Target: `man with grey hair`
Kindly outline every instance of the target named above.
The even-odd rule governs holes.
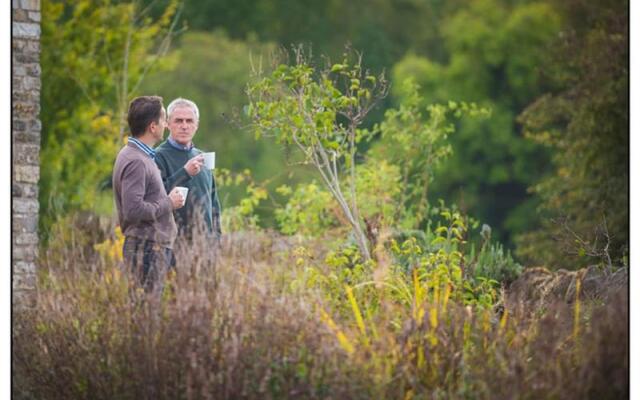
[[[155,160],[160,170],[165,189],[169,193],[175,186],[181,186],[189,188],[185,206],[174,212],[178,229],[178,237],[193,239],[195,233],[201,230],[218,238],[221,234],[220,219],[220,206],[215,179],[212,171],[204,169],[204,158],[201,151],[194,146],[193,139],[198,129],[199,117],[199,110],[195,103],[187,99],[177,98],[171,102],[167,108],[169,135],[168,139],[157,147]]]

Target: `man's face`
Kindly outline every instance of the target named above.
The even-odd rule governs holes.
[[[192,109],[188,107],[176,107],[173,111],[169,118],[168,126],[173,140],[182,145],[187,146],[192,143],[192,139],[196,132],[198,127],[198,122]]]
[[[156,142],[163,140],[164,132],[167,126],[166,115],[164,108],[163,108],[158,122],[153,122],[151,125],[151,131]]]

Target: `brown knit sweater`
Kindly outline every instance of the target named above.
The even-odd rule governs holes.
[[[158,167],[151,157],[146,154],[132,143],[128,143],[119,153],[115,162],[112,179],[115,201],[118,213],[119,223],[124,236],[151,240],[165,247],[172,248],[177,232],[171,201],[165,190]]]

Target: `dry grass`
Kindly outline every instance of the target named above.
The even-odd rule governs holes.
[[[374,398],[467,399],[586,399],[628,398],[628,305],[625,290],[610,298],[606,304],[582,303],[576,315],[576,304],[558,303],[537,314],[512,312],[498,315],[489,310],[458,304],[445,291],[436,293],[415,288],[410,306],[394,298],[383,286],[353,284],[338,299],[308,278],[310,272],[332,274],[328,267],[309,244],[302,263],[298,244],[263,233],[238,236],[223,243],[220,251],[202,243],[180,248],[178,273],[170,279],[162,299],[152,299],[133,287],[115,263],[100,257],[83,255],[79,248],[59,246],[55,257],[50,257],[41,273],[36,308],[14,315],[13,348],[13,390],[15,399],[262,399],[300,398],[367,399]],[[373,278],[373,272],[364,275],[361,283]]]

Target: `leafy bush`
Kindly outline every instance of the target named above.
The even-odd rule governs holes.
[[[224,168],[220,168],[216,170],[216,180],[219,192],[237,191],[244,194],[237,205],[226,207],[226,202],[224,198],[222,204],[221,223],[223,232],[233,232],[258,229],[260,219],[256,211],[257,208],[262,201],[268,198],[269,194],[264,183],[256,182],[248,168],[240,172],[233,172]]]
[[[402,189],[400,180],[401,180],[399,167],[384,160],[380,160],[369,158],[362,164],[357,166],[356,171],[356,190],[358,194],[358,201],[361,205],[360,211],[366,221],[370,224],[375,224],[379,230],[383,227],[396,226],[399,219],[398,206]]]
[[[318,236],[325,232],[330,227],[337,225],[337,222],[332,214],[333,203],[331,195],[327,192],[323,190],[314,181],[311,183],[298,185],[293,193],[291,188],[285,185],[275,190],[282,195],[291,195],[287,203],[284,208],[280,208],[275,210],[276,219],[282,233],[290,235],[297,233],[303,235]]]
[[[523,267],[513,259],[509,250],[504,250],[502,244],[498,243],[485,243],[478,254],[471,266],[472,274],[475,279],[483,278],[493,280],[506,286],[515,280],[519,276],[522,271]],[[470,258],[473,259],[474,255],[472,251]]]
[[[276,208],[275,213],[281,232],[288,235],[299,234],[310,236],[320,236],[328,231],[344,226],[348,226],[338,204],[327,190],[317,184],[315,180],[308,184],[299,184],[294,190],[285,184],[275,190],[280,194],[289,197],[285,206],[281,208]],[[356,189],[361,214],[368,225],[378,230],[384,227],[395,226],[398,208],[397,203],[400,190],[399,183],[399,172],[397,167],[384,161],[370,159],[356,167]]]
[[[395,167],[395,181],[392,188],[399,194],[394,215],[398,225],[404,229],[423,228],[429,219],[429,201],[430,189],[439,168],[453,153],[449,138],[455,131],[453,117],[458,118],[465,116],[473,118],[487,117],[490,113],[489,109],[479,107],[474,103],[456,102],[450,101],[445,104],[431,104],[424,106],[424,98],[419,93],[420,87],[411,79],[404,79],[399,86],[404,94],[398,107],[385,111],[385,120],[373,127],[372,134],[364,137],[379,137],[368,154],[376,163],[388,163]]]
[[[293,51],[294,62],[290,65],[281,63],[268,75],[258,71],[258,82],[248,84],[247,93],[250,101],[245,110],[250,120],[250,127],[257,137],[274,137],[277,143],[295,147],[305,163],[314,166],[332,196],[336,201],[346,221],[351,228],[363,257],[370,260],[371,255],[363,227],[356,191],[356,158],[359,144],[368,131],[360,129],[365,117],[378,101],[386,96],[389,87],[384,75],[375,76],[362,67],[362,56],[352,51],[346,53],[341,63],[319,68],[313,65],[308,54],[300,46]]]

